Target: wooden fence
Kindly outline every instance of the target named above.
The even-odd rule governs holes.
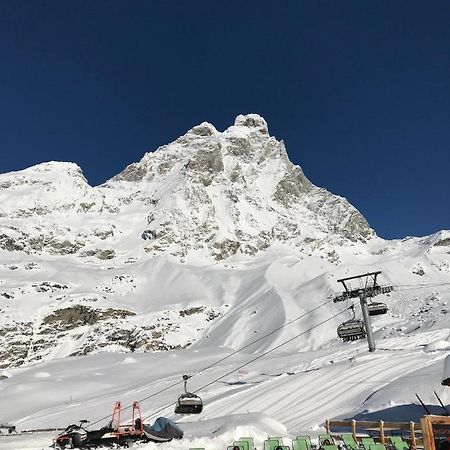
[[[348,428],[351,432],[355,441],[359,440],[361,434],[371,435],[375,432],[379,432],[380,443],[384,445],[388,444],[388,433],[396,432],[400,432],[403,436],[406,432],[408,441],[409,441],[411,450],[416,450],[418,446],[422,446],[422,429],[421,424],[413,422],[386,422],[381,420],[379,421],[358,421],[354,420],[348,421],[326,420],[326,429],[328,434],[333,434],[333,428],[336,429]]]

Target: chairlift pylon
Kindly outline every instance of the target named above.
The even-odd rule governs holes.
[[[185,393],[181,395],[178,399],[175,409],[175,414],[198,414],[202,412],[203,407],[203,403],[201,398],[195,394],[191,393],[187,391],[187,381],[190,377],[187,375],[183,375],[184,387]]]

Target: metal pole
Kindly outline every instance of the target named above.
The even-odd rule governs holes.
[[[373,337],[369,314],[365,292],[365,291],[361,290],[359,294],[360,301],[365,327],[367,338],[369,348],[369,352],[374,352],[376,348],[375,341]]]

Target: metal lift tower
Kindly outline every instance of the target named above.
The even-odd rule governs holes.
[[[359,298],[366,332],[369,349],[370,352],[374,352],[376,348],[371,326],[367,301],[368,298],[372,298],[378,295],[388,293],[394,290],[393,286],[379,286],[377,283],[377,278],[381,271],[373,272],[336,280],[343,284],[345,290],[342,294],[334,298],[334,303],[345,301],[354,298]],[[349,284],[345,284],[351,280],[359,280],[359,285],[363,286],[356,289],[351,289]]]

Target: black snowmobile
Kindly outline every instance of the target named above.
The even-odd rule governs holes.
[[[120,424],[121,402],[116,402],[113,412],[112,419],[108,426],[102,428],[97,430],[87,430],[87,420],[81,420],[79,424],[71,424],[61,433],[55,439],[52,447],[61,450],[75,448],[93,448],[101,446],[108,446],[115,447],[119,446],[128,447],[135,442],[167,442],[173,439],[181,439],[183,436],[183,431],[173,422],[166,418],[162,417],[158,418],[153,425],[143,424],[138,402],[133,402],[132,419],[130,424]]]

